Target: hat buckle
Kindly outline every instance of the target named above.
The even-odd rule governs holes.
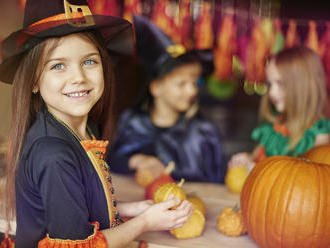
[[[71,4],[66,0],[64,0],[64,4],[65,14],[68,24],[73,25],[71,26],[81,27],[90,26],[95,24],[92,14],[88,6],[89,5],[75,5]],[[84,17],[83,19],[81,18]]]
[[[186,50],[184,46],[180,44],[171,44],[173,45],[169,45],[166,49],[166,50],[171,56],[171,57],[175,58],[187,52],[186,51]]]

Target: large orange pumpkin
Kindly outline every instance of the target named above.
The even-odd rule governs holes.
[[[322,248],[330,248],[330,242],[330,165],[317,163],[304,159],[285,156],[273,156],[265,159],[257,164],[248,177],[244,185],[241,195],[241,205],[243,220],[252,239],[262,247],[273,248],[309,248],[313,247]]]
[[[330,144],[325,144],[327,145],[323,145],[315,147],[306,152],[303,156],[304,157],[315,162],[322,163],[330,164]]]

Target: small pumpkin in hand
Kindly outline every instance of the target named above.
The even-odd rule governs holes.
[[[135,173],[135,181],[140,185],[144,187],[145,187],[151,183],[152,181],[153,183],[154,178],[150,170],[146,169],[137,169]]]
[[[246,179],[248,175],[248,171],[246,167],[247,166],[236,166],[228,169],[228,170],[225,177],[225,183],[227,187],[231,192],[239,194],[240,193],[242,189]]]
[[[154,194],[154,202],[157,203],[161,202],[166,201],[171,194],[175,195],[174,196],[174,198],[178,198],[182,200],[181,201],[178,205],[180,205],[182,201],[186,199],[186,196],[184,192],[181,188],[184,182],[184,178],[183,180],[182,178],[179,184],[173,183],[168,183],[164,184],[159,187],[158,188]],[[176,207],[172,208],[175,209]]]
[[[192,193],[187,194],[187,200],[193,204],[194,208],[199,210],[204,214],[202,215],[206,215],[206,208],[204,203],[200,197],[195,193],[194,192]]]
[[[148,185],[147,186],[145,190],[145,198],[148,199],[152,199],[154,198],[154,194],[157,189],[157,188],[166,183],[175,182],[173,178],[170,176],[171,172],[175,169],[175,165],[173,161],[171,161],[165,169],[164,173],[159,177],[157,178]]]
[[[217,227],[218,231],[225,234],[229,236],[234,236],[234,237],[242,235],[246,233],[247,231],[242,219],[241,210],[240,211],[237,205],[234,207],[228,207],[222,210],[218,216],[217,223]]]
[[[192,214],[187,221],[182,227],[170,230],[171,234],[178,239],[186,239],[193,238],[197,237],[201,235],[204,229],[205,225],[205,217],[202,212],[198,209],[195,208]]]

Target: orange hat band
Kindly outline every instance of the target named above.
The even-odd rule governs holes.
[[[17,50],[29,39],[29,37],[34,35],[45,30],[53,28],[61,25],[68,24],[77,27],[83,27],[95,25],[95,23],[91,11],[87,5],[74,5],[70,4],[65,0],[64,2],[65,13],[63,13],[46,18],[32,24],[25,29],[17,40],[16,44]]]

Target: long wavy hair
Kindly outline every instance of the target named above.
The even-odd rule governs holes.
[[[48,55],[56,48],[63,37],[57,38],[50,38],[37,45],[23,55],[19,66],[16,72],[13,82],[12,105],[12,113],[5,173],[6,177],[6,201],[5,205],[7,221],[12,220],[15,216],[15,178],[17,167],[19,163],[22,149],[27,131],[35,120],[37,113],[42,109],[43,101],[39,93],[34,95],[32,92],[33,88],[40,78],[44,62]],[[81,37],[90,41],[96,46],[100,53],[102,62],[104,77],[104,91],[100,99],[93,107],[89,115],[98,126],[102,132],[111,120],[114,103],[114,75],[108,52],[98,32],[86,32],[78,33]]]
[[[281,78],[279,83],[285,92],[285,110],[282,117],[283,124],[285,124],[289,131],[289,148],[292,149],[297,145],[307,129],[308,129],[317,121],[325,115],[327,104],[327,99],[326,80],[323,65],[317,53],[306,47],[294,47],[281,51],[269,59],[274,62],[276,67],[279,72]],[[267,120],[273,123],[278,121],[277,115],[274,112],[274,107],[271,102],[268,93],[261,99],[260,115],[261,119]]]

